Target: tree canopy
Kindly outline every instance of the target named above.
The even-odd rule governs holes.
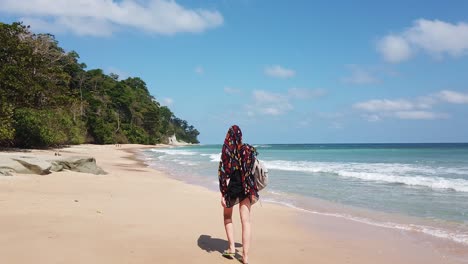
[[[66,52],[52,34],[35,34],[30,31],[28,26],[16,22],[11,24],[0,23],[0,146],[35,147],[45,147],[71,144],[90,143],[101,144],[124,143],[154,144],[167,142],[168,138],[175,134],[177,138],[189,143],[198,143],[197,137],[200,133],[191,125],[174,115],[168,107],[161,106],[149,92],[146,84],[141,78],[133,77],[121,81],[116,73],[106,74],[100,69],[87,69],[86,64],[79,62],[79,55],[74,51]]]

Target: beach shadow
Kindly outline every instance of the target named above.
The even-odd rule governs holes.
[[[209,253],[214,252],[219,252],[221,255],[228,247],[228,241],[223,239],[215,238],[212,237],[208,235],[200,235],[200,236],[197,241],[198,246],[203,250],[204,250]],[[239,243],[235,243],[235,247],[242,247],[242,244]],[[237,253],[236,256],[238,255]]]

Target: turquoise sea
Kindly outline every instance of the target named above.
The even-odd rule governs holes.
[[[273,144],[255,145],[259,153],[258,159],[264,161],[269,171],[270,183],[266,189],[260,193],[262,202],[278,203],[314,214],[321,214],[344,218],[380,227],[398,229],[404,232],[415,232],[468,246],[468,144],[448,143],[439,144]],[[201,185],[213,190],[218,190],[217,169],[222,145],[200,145],[184,147],[149,149],[141,151],[148,166],[167,172],[170,176],[189,183]]]

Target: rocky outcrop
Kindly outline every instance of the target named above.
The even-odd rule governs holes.
[[[96,165],[96,160],[92,157],[67,157],[51,159],[46,156],[34,156],[36,157],[20,155],[0,155],[0,175],[10,176],[13,173],[45,175],[50,173],[53,171],[60,171],[67,170],[86,173],[97,174],[105,174],[107,173]]]
[[[79,172],[95,174],[99,175],[102,174],[106,174],[106,172],[97,166],[95,158],[91,157],[67,157],[67,158],[55,160],[51,162],[52,166],[50,171],[56,171],[69,170]]]
[[[182,141],[181,141],[177,139],[175,133],[174,135],[168,138],[168,144],[170,145],[179,146],[190,145],[189,143]]]

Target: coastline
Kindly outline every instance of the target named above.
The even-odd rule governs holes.
[[[137,156],[141,148],[154,148],[154,146],[123,145],[119,149],[113,145],[98,146],[90,145],[79,145],[61,150],[63,156],[81,154],[95,157],[99,166],[109,175],[94,175],[67,171],[52,173],[48,175],[18,175],[0,178],[0,259],[8,263],[161,263],[239,263],[220,257],[227,244],[222,223],[222,212],[219,203],[219,194],[202,187],[182,182],[146,166]],[[417,235],[409,236],[397,231],[380,228],[329,216],[315,215],[281,205],[264,203],[260,205],[254,205],[252,210],[253,232],[251,259],[257,263],[462,263],[468,252],[445,249],[443,242],[434,250],[433,246]],[[240,224],[236,210],[234,217],[236,242],[240,242]],[[54,155],[52,150],[39,150],[28,153],[34,155]]]

